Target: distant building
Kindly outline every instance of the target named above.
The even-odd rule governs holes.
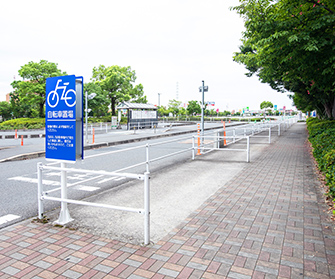
[[[6,96],[6,102],[8,102],[9,103],[11,98],[10,95],[10,93],[7,93]]]

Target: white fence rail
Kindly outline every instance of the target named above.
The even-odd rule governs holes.
[[[38,218],[43,219],[44,209],[43,201],[57,201],[61,203],[61,209],[59,217],[56,223],[63,225],[73,220],[70,215],[67,205],[69,203],[81,205],[99,207],[130,212],[139,213],[144,215],[144,245],[150,244],[150,186],[149,182],[150,168],[150,163],[186,152],[191,152],[193,161],[196,154],[204,154],[215,150],[226,151],[238,151],[246,152],[246,161],[250,163],[250,137],[264,137],[269,139],[267,143],[271,143],[271,129],[276,129],[279,137],[282,129],[286,130],[291,125],[296,122],[296,118],[282,121],[259,123],[231,129],[221,129],[208,132],[201,137],[199,132],[197,136],[193,135],[191,139],[192,146],[175,151],[155,158],[151,158],[150,153],[150,148],[163,146],[167,144],[180,141],[184,139],[190,139],[190,136],[179,137],[176,139],[129,148],[98,154],[88,156],[84,157],[87,159],[99,156],[104,156],[127,151],[141,149],[145,148],[145,161],[111,172],[79,169],[66,167],[66,163],[60,162],[60,167],[38,163],[37,167],[38,181]],[[106,204],[91,203],[91,202],[68,199],[67,172],[88,173],[95,174],[101,176],[108,176],[123,177],[141,180],[144,182],[144,201],[143,208],[134,208],[118,206]],[[44,191],[43,184],[43,170],[50,170],[59,171],[61,175],[60,187],[48,191]],[[125,173],[123,171],[145,164],[145,170],[144,174]],[[239,148],[237,149],[232,148],[228,148],[228,146],[242,140],[246,140],[246,149]],[[49,196],[56,191],[61,191],[61,198]],[[268,135],[261,135],[262,132],[268,132]],[[197,137],[198,141],[199,145],[194,144]],[[205,139],[212,139],[205,144]],[[229,132],[231,135],[224,134]]]
[[[43,218],[44,210],[43,201],[46,200],[61,202],[61,209],[59,217],[55,222],[57,224],[63,225],[73,221],[70,215],[67,205],[69,203],[81,205],[98,207],[144,214],[144,244],[147,245],[150,243],[150,190],[149,177],[150,173],[146,172],[143,174],[121,173],[102,171],[87,170],[71,168],[66,168],[66,163],[62,162],[60,167],[42,165],[42,163],[38,163],[37,167],[38,181],[38,216],[41,220]],[[134,208],[118,206],[81,201],[70,199],[68,199],[67,172],[88,173],[108,176],[125,177],[144,181],[144,203],[143,208]],[[43,170],[53,170],[60,171],[61,175],[61,187],[56,190],[61,190],[61,198],[53,197],[49,196],[51,191],[44,191],[43,186]]]

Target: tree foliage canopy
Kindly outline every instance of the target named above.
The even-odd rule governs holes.
[[[267,83],[274,89],[280,92],[290,91],[294,93],[293,100],[298,109],[306,111],[315,109],[321,117],[335,118],[335,17],[335,2],[331,0],[283,0],[279,1],[263,0],[240,0],[240,5],[232,8],[244,19],[246,29],[243,34],[242,43],[240,51],[234,54],[234,61],[245,65],[248,71],[247,76],[256,74],[262,83]]]
[[[145,102],[147,97],[143,96],[144,93],[142,84],[137,85],[133,86],[136,80],[136,76],[135,71],[131,71],[131,67],[123,67],[115,65],[107,67],[101,64],[98,68],[94,67],[93,70],[92,80],[100,85],[102,89],[106,92],[111,104],[112,114],[115,115],[115,108],[117,103],[122,101]]]
[[[180,111],[180,106],[182,102],[174,99],[170,100],[169,100],[168,104],[168,108],[169,112],[173,113],[174,115],[178,115]]]
[[[11,119],[11,108],[9,103],[5,101],[1,101],[3,102],[0,102],[0,115],[2,118],[1,120],[3,121]]]
[[[107,115],[109,102],[106,91],[102,90],[101,86],[97,83],[93,82],[89,82],[84,85],[84,89],[86,93],[86,90],[88,95],[94,93],[96,94],[94,98],[90,99],[89,97],[88,99],[88,109],[91,110],[88,114],[88,115],[93,116],[102,116]],[[83,99],[85,100],[85,96]],[[85,103],[84,106],[85,108]]]
[[[201,112],[201,107],[198,101],[193,100],[188,102],[187,111],[189,115],[200,114]]]
[[[260,105],[260,109],[273,108],[273,106],[272,102],[268,101],[263,101]]]
[[[44,117],[45,94],[46,92],[46,79],[49,77],[53,77],[65,75],[66,73],[58,69],[58,65],[55,63],[49,62],[45,60],[41,60],[40,62],[30,62],[21,67],[19,71],[19,75],[24,79],[22,80],[13,81],[11,85],[14,89],[14,91],[11,95],[12,101],[13,104],[18,103],[28,106],[28,110],[24,116],[31,116],[34,114],[30,111],[36,107],[38,117]],[[18,107],[17,110],[21,110]]]

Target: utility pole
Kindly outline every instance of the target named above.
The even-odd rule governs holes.
[[[88,93],[86,89],[85,96],[85,106],[86,118],[85,116],[86,120],[85,122],[86,126],[85,133],[86,143],[88,144],[89,140],[88,142],[88,99],[93,99],[96,95],[96,93],[92,93],[88,95]]]
[[[199,87],[199,91],[202,92],[202,96],[201,113],[201,144],[203,147],[204,135],[204,111],[205,107],[204,96],[204,92],[208,92],[208,86],[206,86],[204,85],[204,81],[202,81],[202,85],[203,86]]]
[[[160,107],[160,95],[163,93],[158,93],[158,107]]]

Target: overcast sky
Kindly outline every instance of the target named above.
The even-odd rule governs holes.
[[[257,77],[247,78],[245,67],[232,61],[233,53],[239,50],[243,21],[234,11],[230,11],[229,7],[238,5],[238,0],[99,0],[92,1],[62,0],[53,1],[37,0],[11,0],[0,2],[0,64],[0,101],[5,100],[5,95],[12,91],[11,82],[15,79],[21,79],[18,74],[19,68],[30,61],[38,62],[43,59],[58,64],[58,68],[70,74],[84,77],[84,82],[90,82],[93,67],[102,64],[106,66],[116,65],[129,66],[136,72],[137,82],[143,84],[145,94],[148,98],[149,103],[158,104],[158,93],[161,93],[160,104],[166,106],[169,100],[176,99],[185,103],[191,100],[202,100],[198,89],[203,79],[210,89],[205,94],[205,101],[214,102],[220,110],[238,110],[248,106],[251,110],[259,109],[261,101],[270,101],[279,108],[292,108],[292,101],[285,95],[272,90],[269,86],[258,81]]]

